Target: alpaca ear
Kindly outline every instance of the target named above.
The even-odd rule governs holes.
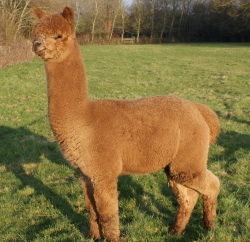
[[[73,8],[67,7],[65,7],[63,11],[62,15],[72,26],[73,28],[74,22],[74,13],[72,9]]]
[[[46,13],[46,12],[41,9],[37,7],[34,7],[33,10],[34,15],[39,19],[40,19],[47,14]]]

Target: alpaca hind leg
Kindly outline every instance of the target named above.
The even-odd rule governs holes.
[[[90,230],[90,236],[95,239],[101,239],[101,227],[99,223],[99,215],[98,215],[94,199],[94,190],[93,185],[90,179],[81,173],[82,188],[83,188],[84,193],[85,205],[87,209],[89,214]]]
[[[213,223],[216,216],[216,208],[217,198],[219,194],[220,190],[220,181],[211,171],[207,170],[199,176],[190,181],[184,183],[184,185],[197,191],[201,194],[203,202],[203,220],[206,228],[209,229],[213,229],[214,227],[214,223]]]
[[[98,181],[100,182],[94,184],[94,195],[98,212],[100,216],[100,220],[103,230],[104,236],[107,240],[108,241],[117,242],[119,241],[120,233],[119,228],[118,205],[118,198],[117,183],[117,179],[105,179],[105,180]]]
[[[177,183],[173,182],[173,185],[172,185],[174,192],[177,196],[179,205],[176,217],[174,226],[171,232],[171,233],[175,234],[179,234],[180,233],[184,230],[186,226],[189,221],[190,217],[198,198],[198,194],[197,192],[182,185]]]
[[[214,224],[213,222],[216,216],[216,208],[217,198],[219,194],[220,190],[220,182],[218,178],[210,171],[208,169],[207,174],[207,181],[208,183],[204,192],[200,192],[202,193],[203,205],[203,220],[206,228],[209,229],[214,229]]]
[[[199,195],[198,194],[195,190],[188,188],[176,182],[169,177],[168,172],[167,174],[168,178],[171,186],[173,190],[177,197],[179,205],[176,217],[174,226],[171,232],[173,234],[178,234],[182,232],[185,228],[187,224],[189,221],[191,214],[196,203]]]

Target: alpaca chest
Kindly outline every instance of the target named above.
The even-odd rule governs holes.
[[[63,155],[68,162],[75,168],[77,168],[82,167],[86,160],[89,160],[90,152],[91,134],[90,130],[86,130],[86,128],[82,129],[74,127],[75,128],[72,128],[70,132],[65,132],[65,128],[63,133],[58,130],[54,133],[56,138]]]

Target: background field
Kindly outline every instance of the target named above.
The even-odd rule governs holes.
[[[185,232],[178,236],[171,236],[169,232],[174,222],[177,203],[162,171],[144,176],[128,176],[119,178],[119,199],[122,241],[227,241],[250,241],[250,214],[249,205],[250,183],[249,175],[250,147],[250,44],[184,44],[172,45],[163,45],[129,46],[88,46],[82,47],[89,83],[90,94],[92,98],[116,98],[120,99],[135,98],[151,95],[171,94],[210,105],[219,115],[222,131],[217,144],[211,147],[208,166],[221,179],[221,191],[218,202],[218,214],[215,231],[208,232],[202,227],[202,205],[200,199]],[[43,62],[35,58],[33,61],[0,69],[0,241],[93,241],[87,238],[88,224],[78,173],[67,165],[60,153],[49,128],[47,117],[47,107],[46,84]]]

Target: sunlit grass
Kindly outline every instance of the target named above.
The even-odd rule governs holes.
[[[177,205],[176,199],[168,185],[164,173],[160,171],[144,176],[128,176],[119,178],[119,199],[122,241],[248,241],[250,234],[249,196],[250,192],[249,170],[250,150],[250,95],[249,91],[250,81],[250,45],[230,44],[168,44],[170,45],[120,46],[81,46],[89,83],[89,92],[92,99],[109,98],[128,99],[154,95],[170,94],[197,101],[209,105],[219,114],[222,131],[217,144],[211,147],[208,166],[220,179],[222,184],[218,204],[218,214],[215,231],[207,232],[202,226],[202,205],[200,199],[185,232],[178,236],[172,236],[169,232],[173,224]],[[66,164],[60,153],[49,128],[47,117],[47,104],[46,83],[43,62],[35,58],[33,61],[1,69],[0,74],[1,85],[0,90],[0,241],[92,241],[88,237],[88,222],[78,173]]]

